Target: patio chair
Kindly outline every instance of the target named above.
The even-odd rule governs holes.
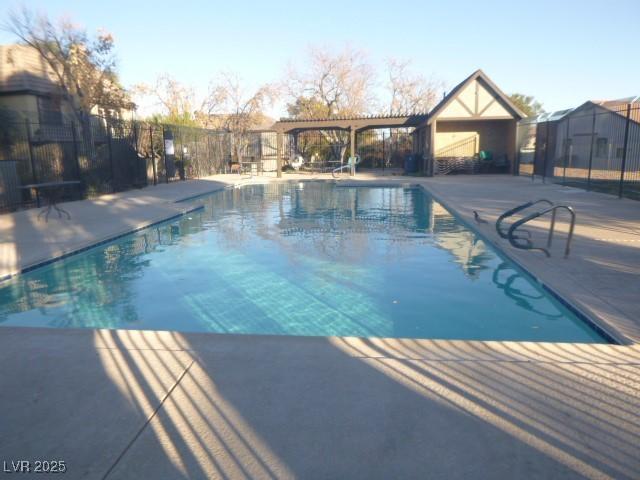
[[[497,172],[508,171],[510,166],[507,155],[503,154],[495,157],[491,151],[483,151],[485,150],[479,152],[478,156],[479,162],[479,171],[482,173],[490,173]]]
[[[478,173],[490,173],[493,162],[493,152],[485,150],[481,150],[478,154]]]
[[[503,172],[501,171],[508,172],[510,168],[509,158],[508,160],[508,154],[504,154],[499,156],[493,160],[493,168],[498,171]]]
[[[304,158],[300,155],[295,155],[297,156],[292,156],[292,157],[289,162],[290,165],[294,170],[298,171],[305,163],[305,162]]]

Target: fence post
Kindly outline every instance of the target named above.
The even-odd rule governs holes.
[[[550,123],[548,119],[545,123],[546,123],[546,129],[545,148],[545,152],[543,166],[542,178],[543,184],[546,183],[546,176],[548,165],[549,142],[550,134],[550,132],[549,127]],[[535,164],[534,167],[535,169]]]
[[[153,177],[153,186],[157,185],[157,176],[155,158],[155,153],[153,143],[153,126],[149,125],[150,142],[151,156],[152,165]]]
[[[540,122],[536,122],[535,127],[535,141],[533,157],[532,168],[531,178],[533,183],[535,180],[535,169],[537,160],[540,154],[540,148],[541,146],[539,141],[541,136],[540,132],[542,126]]]
[[[621,165],[621,170],[619,188],[618,195],[621,199],[623,195],[624,183],[624,178],[626,166],[627,155],[628,145],[629,129],[630,125],[631,103],[630,102],[627,106],[624,138],[623,149],[623,153]]]
[[[563,170],[563,176],[562,185],[566,187],[566,175],[567,163],[569,162],[569,158],[572,150],[569,138],[570,126],[570,117],[567,117],[567,123],[565,139],[565,156]]]
[[[37,176],[35,166],[34,154],[33,149],[31,135],[30,124],[28,119],[25,119],[25,125],[27,138],[29,157],[32,174],[32,180],[33,184],[37,184]],[[36,206],[40,208],[40,200],[38,190],[36,187],[35,191],[36,197]]]
[[[277,166],[277,178],[281,178],[282,176],[282,160],[281,156],[282,152],[282,134],[279,130],[276,135],[276,156],[277,156],[276,160]]]
[[[138,150],[138,137],[137,124],[133,121],[130,123],[132,124],[134,145],[135,159],[136,165],[137,175],[140,175],[139,179],[141,180],[142,176],[140,171],[141,169],[141,165],[140,158]],[[146,184],[146,169],[145,171],[145,186]]]
[[[116,186],[115,169],[112,152],[112,142],[110,125],[106,122],[107,137],[108,143],[109,161],[110,163],[111,173],[112,191],[115,192],[116,190]]]
[[[194,143],[194,151],[192,155],[192,159],[189,164],[199,163],[198,152],[198,144],[200,140],[200,138],[199,134],[196,134],[196,139]],[[200,178],[199,173],[195,173],[195,178]],[[186,165],[185,167],[185,178],[186,176]],[[193,171],[197,170],[194,168],[192,168],[192,172]]]
[[[384,173],[386,161],[385,150],[385,132],[383,129],[382,134],[382,170]],[[424,163],[423,165],[423,170],[424,168]]]
[[[166,150],[166,146],[165,129],[163,124],[162,128],[163,148],[162,147],[163,156],[165,171],[165,183],[169,184],[168,168],[167,163]]]
[[[350,157],[355,157],[356,153],[355,154],[356,148],[356,131],[353,125],[351,125],[350,128]],[[350,172],[350,176],[354,176],[355,174],[355,161],[351,163]]]
[[[595,106],[593,109],[592,128],[590,147],[589,164],[588,170],[587,187],[587,191],[589,191],[591,184],[592,166],[593,156],[593,152],[595,133],[596,115],[596,111]]]
[[[83,182],[82,178],[80,165],[79,160],[79,156],[77,140],[77,135],[76,131],[75,122],[71,122],[71,127],[73,147],[77,177],[79,181]],[[81,190],[84,185],[81,182]]]
[[[211,168],[214,164],[213,155],[212,157],[211,140],[211,132],[207,131],[206,140],[207,138],[206,147],[207,145],[206,152],[207,150],[205,165],[206,165],[206,169],[207,175],[211,175],[212,174],[212,170]]]
[[[182,175],[180,172],[180,168],[177,168],[180,179],[181,180],[185,180],[186,176],[186,173],[184,161],[185,146],[184,139],[184,132],[181,128],[181,137],[180,135],[181,143],[181,149],[180,147],[181,158],[180,162],[182,170]]]

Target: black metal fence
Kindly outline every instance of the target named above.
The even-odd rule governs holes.
[[[0,212],[38,206],[37,190],[29,186],[44,183],[70,181],[80,183],[65,187],[61,199],[72,200],[184,179],[198,178],[219,173],[237,172],[234,163],[238,157],[243,161],[257,163],[262,172],[276,172],[278,149],[283,160],[284,171],[328,172],[350,157],[350,132],[341,130],[327,131],[309,131],[282,135],[279,150],[277,133],[273,131],[253,131],[243,135],[234,135],[226,131],[142,122],[109,121],[101,117],[92,117],[86,124],[60,123],[7,122],[0,125]],[[361,158],[361,168],[402,168],[406,154],[412,153],[413,139],[410,129],[377,129],[358,132],[356,136],[356,152]]]
[[[412,133],[413,129],[373,129],[360,132],[356,135],[356,150],[361,159],[361,166],[365,168],[404,168],[405,157],[413,152],[413,137]]]
[[[316,130],[290,134],[285,143],[289,146],[284,158],[299,157],[296,164],[295,158],[290,162],[302,171],[329,171],[347,160],[351,155],[350,132],[342,130]],[[372,129],[358,132],[355,138],[355,153],[361,157],[360,168],[403,168],[405,155],[412,153],[413,141],[411,130],[407,129]]]
[[[519,123],[517,137],[518,153],[518,173],[548,180],[565,185],[613,194],[623,197],[640,199],[640,104],[603,105],[588,103],[577,109],[536,119],[526,119]]]
[[[82,127],[77,123],[51,124],[25,122],[7,123],[0,126],[0,212],[37,205],[36,191],[28,185],[66,181],[79,181],[79,186],[66,187],[63,199],[77,199],[188,178],[196,178],[228,171],[231,163],[233,138],[229,132],[141,122],[108,121],[94,116]],[[257,150],[262,154],[261,134],[252,132],[241,141],[240,153],[247,155]]]

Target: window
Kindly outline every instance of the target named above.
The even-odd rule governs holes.
[[[60,97],[56,96],[38,96],[38,106],[40,123],[51,123],[58,124],[62,123],[62,117]]]
[[[596,143],[596,148],[595,153],[596,157],[599,157],[604,158],[608,157],[608,139],[606,138],[597,138]]]
[[[623,158],[624,154],[624,148],[620,147],[619,146],[616,150],[616,158],[621,159]]]

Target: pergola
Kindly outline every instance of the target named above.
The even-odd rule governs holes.
[[[299,133],[304,131],[319,130],[342,130],[350,132],[350,138],[351,152],[355,152],[355,140],[357,132],[370,129],[383,128],[394,128],[415,127],[426,122],[429,116],[425,113],[416,114],[396,115],[383,116],[383,115],[360,116],[354,117],[339,117],[315,119],[282,119],[274,123],[272,128],[277,134],[277,176],[281,178],[282,172],[282,160],[281,155],[282,135],[286,133],[293,134]]]

